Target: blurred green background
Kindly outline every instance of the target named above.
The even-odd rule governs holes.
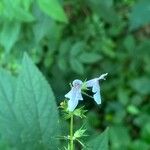
[[[101,131],[108,126],[110,127],[110,149],[115,150],[150,150],[150,0],[64,0],[59,1],[53,0],[0,0],[0,66],[9,70],[15,75],[19,74],[20,63],[24,52],[27,51],[35,63],[46,77],[54,91],[58,104],[64,99],[64,95],[69,91],[69,83],[76,78],[84,80],[99,76],[100,74],[108,72],[109,74],[106,81],[101,84],[102,105],[97,107],[92,99],[87,99],[84,103],[88,109],[87,118],[88,128],[93,132],[99,130]]]

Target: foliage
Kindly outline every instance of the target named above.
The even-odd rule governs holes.
[[[33,64],[29,58],[25,55],[23,60],[22,69],[21,73],[17,79],[12,77],[6,72],[2,70],[1,73],[0,83],[1,87],[0,93],[1,99],[1,110],[0,121],[1,119],[0,131],[1,135],[9,144],[18,149],[50,149],[51,145],[55,150],[58,146],[58,142],[55,138],[59,133],[58,116],[57,107],[55,103],[53,94],[51,89],[41,74]]]
[[[108,150],[108,129],[106,129],[102,134],[96,137],[92,137],[93,139],[87,143],[87,148],[90,150],[94,150],[92,149],[97,150],[102,150],[100,149],[104,150]]]
[[[148,150],[150,145],[150,134],[149,129],[150,121],[150,105],[149,101],[150,91],[149,80],[150,72],[150,25],[149,10],[150,0],[104,0],[73,1],[39,0],[0,0],[0,63],[1,67],[0,76],[0,107],[1,113],[0,118],[1,122],[0,127],[0,149],[9,149],[9,145],[15,145],[15,142],[21,143],[19,136],[22,128],[27,128],[23,133],[23,139],[27,137],[29,132],[32,136],[27,138],[29,141],[34,143],[34,140],[30,140],[36,132],[36,139],[39,139],[38,126],[33,130],[34,125],[37,121],[32,123],[32,117],[37,117],[35,112],[33,116],[23,107],[32,108],[43,109],[35,105],[33,93],[37,94],[36,99],[39,95],[43,101],[42,105],[44,108],[44,102],[48,103],[44,109],[45,113],[51,114],[52,109],[51,105],[54,105],[53,111],[58,115],[55,111],[57,109],[53,97],[51,102],[47,100],[46,94],[51,95],[52,92],[43,91],[48,85],[39,72],[26,56],[22,67],[20,64],[24,51],[28,52],[34,62],[50,82],[55,94],[58,103],[64,98],[64,94],[69,88],[68,83],[77,78],[83,79],[90,78],[105,72],[109,73],[108,82],[102,85],[102,106],[96,107],[89,97],[86,106],[90,110],[87,114],[85,121],[89,134],[97,133],[97,129],[101,131],[109,125],[109,132],[110,146],[112,150],[118,150],[122,149],[127,150]],[[33,133],[30,126],[20,124],[23,118],[19,112],[21,108],[24,115],[27,116],[32,126]],[[47,138],[53,134],[48,132],[47,136],[43,138],[43,142],[47,144]],[[14,121],[13,110],[17,110],[18,112],[14,112],[17,116],[18,122]],[[58,117],[54,118],[50,114],[49,119],[55,120],[55,129]],[[15,77],[10,76],[5,70],[9,70]],[[33,91],[41,87],[42,91],[37,92]],[[15,102],[18,99],[22,99],[16,106]],[[27,98],[27,106],[23,105]],[[1,134],[5,135],[5,139],[1,138]],[[51,129],[51,125],[50,122],[47,128]],[[27,87],[22,91],[22,86]],[[32,90],[32,84],[35,86]],[[43,120],[46,122],[44,115]],[[23,97],[24,93],[27,97]],[[63,129],[65,131],[66,124]],[[37,98],[36,101],[41,101]],[[78,121],[75,125],[78,126]],[[45,127],[41,126],[42,130]]]
[[[59,123],[57,107],[54,100],[54,96],[51,89],[46,81],[42,75],[39,71],[25,53],[23,60],[22,67],[22,71],[17,79],[12,77],[7,71],[1,70],[0,75],[0,90],[1,104],[1,108],[0,121],[1,119],[0,129],[1,137],[7,142],[6,147],[2,142],[3,149],[15,149],[20,150],[18,149],[27,150],[38,150],[58,149],[59,145],[59,142],[56,136],[60,135],[60,123]],[[74,133],[76,138],[80,138],[86,130],[80,130]],[[99,146],[99,141],[97,143]]]

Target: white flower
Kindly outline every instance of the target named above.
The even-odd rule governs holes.
[[[94,93],[93,97],[97,104],[101,104],[101,100],[100,89],[99,80],[103,79],[104,80],[105,80],[105,76],[106,77],[108,73],[104,73],[106,74],[102,74],[99,78],[95,78],[90,80],[86,82],[86,86],[88,87],[92,87],[92,92]]]
[[[78,104],[79,99],[80,100],[83,100],[83,98],[81,94],[81,89],[83,82],[80,80],[77,79],[73,81],[72,85],[73,85],[71,89],[65,96],[67,98],[69,98],[68,105],[68,110],[70,111],[74,111],[74,110]]]

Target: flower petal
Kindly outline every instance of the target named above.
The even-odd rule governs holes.
[[[97,79],[99,80],[104,79],[102,80],[106,80],[105,77],[109,74],[107,73],[103,74]]]
[[[90,80],[86,82],[86,86],[88,87],[92,87],[92,92],[94,93],[93,97],[97,104],[101,104],[101,100],[100,89],[99,80],[103,80],[101,79],[105,80],[105,76],[106,77],[108,73],[104,73],[106,74],[102,74],[99,78],[95,78]]]
[[[100,92],[100,87],[98,81],[94,83],[92,88],[92,92],[97,93],[95,92]]]
[[[74,110],[78,104],[78,100],[77,99],[71,100],[71,98],[68,102],[68,110],[70,111],[74,111]]]
[[[93,85],[95,81],[95,79],[90,79],[92,80],[89,80],[86,82],[86,86],[89,87],[93,87]]]
[[[65,97],[70,99],[72,94],[72,90],[70,90],[65,96]]]
[[[69,101],[68,102],[68,110],[70,111],[74,111],[74,110],[78,104],[78,103],[79,100],[83,100],[83,98],[81,94],[81,91],[79,90],[77,90],[73,88],[72,90],[72,94]]]
[[[69,92],[64,96],[67,98],[69,98],[68,105],[68,109],[69,111],[73,111],[76,107],[78,105],[78,101],[81,100],[83,100],[83,98],[81,94],[81,91],[82,81],[77,79],[73,81],[73,86]]]
[[[82,93],[81,95],[81,90],[77,92],[77,96],[76,94],[78,100],[83,100]]]
[[[101,104],[101,100],[100,91],[100,87],[98,81],[96,82],[95,83],[92,88],[92,92],[94,93],[93,97],[97,104]]]
[[[93,96],[94,99],[97,104],[101,104],[101,97],[100,92],[96,92]]]

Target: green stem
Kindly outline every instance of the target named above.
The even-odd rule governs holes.
[[[74,146],[73,135],[73,114],[71,114],[70,123],[70,150],[74,150]]]

